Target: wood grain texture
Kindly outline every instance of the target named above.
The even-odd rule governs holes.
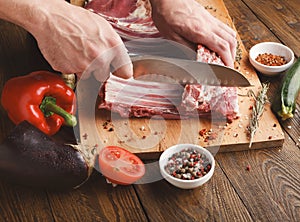
[[[300,217],[299,205],[300,203],[300,193],[299,189],[300,181],[299,171],[300,167],[300,154],[299,150],[291,140],[287,137],[285,141],[283,149],[265,150],[261,150],[254,152],[237,152],[229,154],[218,154],[217,159],[224,172],[231,182],[236,191],[249,211],[254,221],[297,221]],[[250,166],[250,171],[246,170],[247,166]]]
[[[89,181],[81,188],[68,192],[48,192],[50,206],[53,211],[53,216],[56,221],[85,221],[89,222],[96,221],[103,222],[118,221],[122,222],[131,221],[147,221],[146,217],[133,188],[133,186],[119,186],[114,188],[111,184],[107,184],[104,178],[99,173],[94,173]]]
[[[298,1],[290,1],[283,3],[279,1],[273,0],[267,2],[263,1],[244,0],[236,1],[224,0],[232,18],[238,18],[234,20],[235,25],[239,31],[239,34],[247,50],[248,50],[255,44],[266,40],[270,41],[281,42],[292,48],[296,56],[299,57],[299,53],[300,51],[298,42],[300,37],[300,18],[299,13],[300,9]],[[250,39],[244,35],[251,35]]]
[[[223,0],[227,7],[233,20],[246,49],[249,50],[254,45],[260,42],[269,41],[282,42],[288,45],[287,41],[293,42],[291,47],[294,49],[293,46],[299,44],[298,42],[299,38],[294,38],[293,35],[299,35],[297,28],[293,26],[291,30],[286,25],[276,26],[272,29],[268,28],[270,23],[281,24],[286,17],[285,11],[291,11],[290,15],[294,16],[299,23],[300,18],[299,13],[297,14],[300,6],[296,7],[295,1],[291,1],[287,4],[282,5],[276,1],[269,1],[273,7],[262,7],[263,1],[255,1],[255,5],[252,1],[237,1]],[[285,121],[280,121],[281,125],[293,139],[299,145],[300,131],[298,130],[291,129],[288,127],[292,126],[296,129],[300,129],[300,112],[299,114],[300,94],[298,97],[295,117]],[[266,77],[258,73],[258,76],[261,82],[270,82],[271,84],[268,93],[269,100],[272,102],[278,95],[279,88],[284,75],[279,76],[275,78]],[[276,37],[276,33],[281,32],[286,29],[288,29],[290,33]],[[294,52],[296,56],[299,56],[297,48]],[[264,9],[256,10],[259,6]],[[265,12],[260,16],[257,15],[262,13],[262,10]],[[281,9],[277,11],[276,7]],[[276,14],[276,17],[271,15]],[[293,10],[295,6],[296,10]],[[246,6],[243,2],[247,4]],[[251,8],[251,11],[248,9]]]
[[[300,38],[300,11],[299,2],[295,1],[288,1],[284,4],[280,1],[275,0],[271,0],[267,2],[263,1],[243,0],[246,5],[251,8],[252,12],[255,13],[256,17],[260,19],[262,23],[264,23],[274,34],[276,36],[285,44],[290,47],[293,48],[294,52],[297,56],[300,56],[300,48],[298,42]]]
[[[198,188],[193,190],[182,190],[171,185],[167,181],[163,180],[151,184],[135,185],[137,191],[142,205],[148,216],[150,221],[180,221],[184,222],[199,221],[252,221],[251,215],[248,212],[239,198],[239,197],[232,188],[231,185],[222,171],[218,164],[216,166],[214,175],[209,182]]]
[[[10,184],[6,183],[2,177],[0,184],[0,221],[7,222],[15,222],[22,221],[26,222],[37,221],[53,221],[53,218],[51,210],[49,206],[48,199],[46,192],[37,190],[33,190],[29,188],[24,187]]]
[[[215,174],[210,181],[201,188],[186,191],[175,188],[163,180],[153,183],[113,188],[104,182],[104,178],[97,173],[82,187],[77,190],[62,192],[31,190],[31,189],[10,184],[0,180],[0,221],[18,222],[23,221],[153,221],[283,221],[300,221],[299,166],[300,149],[296,145],[299,139],[300,116],[298,111],[293,119],[281,123],[285,133],[285,141],[282,149],[267,149],[226,153],[218,153],[216,157],[217,165]],[[268,40],[284,42],[292,38],[290,32],[286,32],[287,36],[275,36],[268,26],[275,27],[271,24],[261,22],[262,17],[257,18],[256,13],[266,9],[257,10],[255,4],[265,4],[266,1],[254,0],[246,6],[243,1],[224,0],[237,29],[247,50],[255,43]],[[35,63],[32,67],[25,62],[28,54],[32,53],[31,42],[28,46],[27,34],[21,33],[15,28],[3,29],[1,25],[0,34],[0,48],[1,56],[0,65],[1,74],[16,75],[40,66]],[[2,109],[0,112],[0,143],[13,126]],[[262,82],[270,81],[271,85],[268,95],[272,98],[279,84],[279,78],[269,79],[258,75]],[[299,0],[292,0],[279,3],[283,8],[292,6],[296,8]],[[23,40],[7,39],[10,35],[19,37]],[[141,135],[139,128],[135,128],[136,135]],[[0,83],[3,84],[3,76],[0,74]],[[300,46],[295,40],[296,50]],[[275,12],[279,14],[284,10],[279,10]],[[250,171],[245,170],[249,164]],[[206,5],[210,5],[210,1],[206,1]],[[299,97],[297,107],[299,111]],[[4,51],[3,47],[8,47]]]
[[[299,127],[299,112],[296,112],[296,117],[284,122],[280,122],[283,128],[286,132],[286,139],[282,149],[266,150],[226,154],[217,154],[217,160],[233,185],[239,195],[245,204],[254,221],[299,221],[299,207],[300,198],[298,188],[300,184],[299,179],[299,159],[300,151],[296,144],[299,143],[300,134]],[[232,1],[226,0],[224,1],[231,15],[236,23],[237,30],[243,35],[243,42],[249,50],[252,45],[262,41],[280,41],[273,34],[265,24],[258,20],[255,15],[249,12],[249,8],[240,1]],[[273,79],[265,77],[258,74],[261,82],[271,82],[270,88],[268,94],[271,101],[275,97],[283,75]],[[262,1],[254,1],[258,3],[255,7],[249,5],[252,10],[256,12],[261,10],[254,10]],[[277,23],[273,20],[279,16],[285,16],[283,14],[272,17],[272,22]],[[250,171],[245,170],[248,165],[252,168]],[[299,110],[299,96],[297,106]],[[282,41],[286,37],[280,37]],[[295,124],[299,128],[294,128]],[[243,32],[246,26],[247,30]],[[271,12],[269,16],[273,16]],[[287,127],[292,125],[292,128]]]

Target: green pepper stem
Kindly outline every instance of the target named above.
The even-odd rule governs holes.
[[[57,105],[56,105],[54,101],[48,100],[44,102],[44,108],[46,111],[54,113],[64,118],[65,122],[64,125],[72,127],[76,126],[77,122],[77,120],[75,116],[69,113]]]

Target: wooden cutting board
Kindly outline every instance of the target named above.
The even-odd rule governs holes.
[[[273,114],[270,109],[270,104],[266,105],[265,111],[260,121],[259,128],[254,138],[251,149],[249,146],[249,140],[247,132],[247,128],[252,111],[250,108],[254,103],[253,98],[247,96],[248,90],[252,89],[256,95],[261,88],[261,84],[255,71],[250,64],[248,60],[248,53],[242,44],[240,44],[241,55],[242,59],[236,66],[254,86],[250,88],[239,88],[239,96],[240,118],[227,125],[224,121],[202,119],[172,120],[156,119],[134,118],[128,119],[119,117],[119,115],[103,110],[96,110],[96,125],[103,145],[117,145],[125,148],[137,154],[142,158],[147,159],[157,158],[161,152],[173,145],[180,143],[191,143],[200,145],[209,149],[214,153],[219,152],[239,151],[244,150],[266,148],[274,148],[282,146],[284,139],[284,135],[279,123]],[[199,2],[206,7],[208,11],[228,25],[234,28],[232,21],[222,0],[200,0]],[[198,133],[202,130],[208,130],[208,135],[202,135]]]

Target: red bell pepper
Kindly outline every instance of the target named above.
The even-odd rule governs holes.
[[[32,124],[43,132],[48,135],[52,135],[58,132],[62,124],[70,126],[74,126],[77,124],[76,117],[71,114],[75,113],[76,105],[76,99],[75,94],[72,89],[67,86],[59,75],[46,71],[36,71],[24,76],[15,77],[7,81],[4,86],[2,93],[1,101],[2,105],[7,112],[10,119],[16,124],[18,124],[25,120]]]

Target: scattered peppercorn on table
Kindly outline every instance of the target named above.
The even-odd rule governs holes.
[[[294,118],[281,122],[263,124],[260,130],[270,132],[275,131],[281,126],[284,140],[282,146],[270,149],[262,143],[260,145],[267,149],[255,149],[246,151],[219,153],[215,155],[216,164],[214,174],[210,180],[201,187],[191,190],[182,190],[171,185],[157,176],[157,182],[147,182],[147,170],[158,168],[155,172],[159,172],[157,159],[146,160],[146,171],[145,180],[133,185],[114,187],[107,183],[102,175],[95,171],[90,180],[81,187],[75,190],[65,191],[57,191],[37,190],[6,182],[4,177],[0,180],[0,221],[172,221],[299,221],[300,183],[299,171],[300,167],[300,122],[299,105],[300,99],[298,95]],[[294,51],[296,57],[300,57],[300,29],[299,22],[300,8],[297,0],[285,1],[268,1],[267,7],[264,1],[250,0],[239,1],[229,0],[224,0],[229,15],[218,9],[223,3],[218,0],[213,1],[202,1],[209,11],[220,17],[227,19],[231,17],[244,47],[247,52],[254,44],[265,41],[283,42]],[[4,83],[8,78],[36,70],[51,70],[40,54],[31,36],[23,30],[8,23],[1,21],[0,56],[0,93]],[[6,113],[1,106],[0,113],[0,143],[14,126],[9,120]],[[270,82],[270,87],[267,94],[271,102],[276,94],[283,76],[270,79],[257,73],[261,82]],[[69,140],[70,129],[64,129],[57,135],[57,139]],[[233,130],[229,136],[237,136]],[[110,124],[108,121],[107,126],[109,131]],[[146,129],[140,129],[141,133]]]

